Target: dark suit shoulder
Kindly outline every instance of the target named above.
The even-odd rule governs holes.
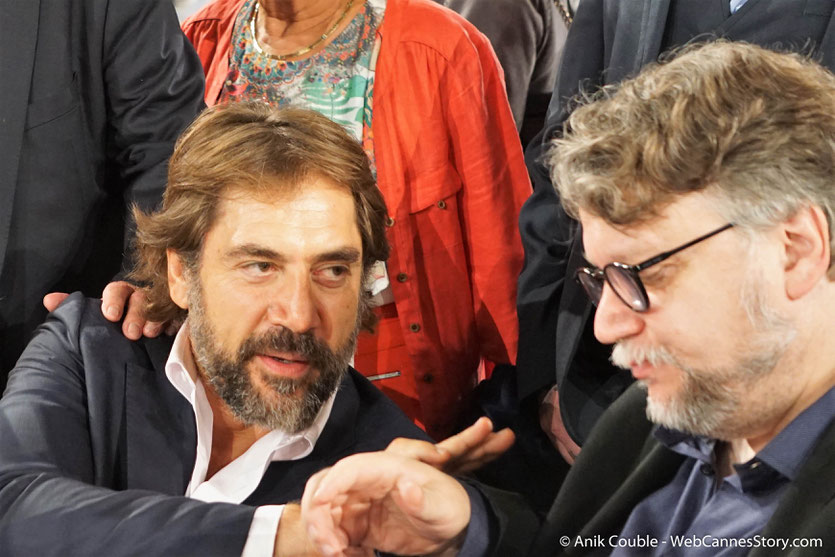
[[[48,370],[57,374],[62,370],[82,381],[84,373],[84,354],[88,348],[95,349],[95,339],[114,339],[112,344],[108,343],[108,350],[117,349],[119,342],[115,337],[119,325],[108,322],[101,314],[101,301],[85,297],[82,293],[76,292],[67,297],[54,312],[50,313],[42,324],[38,326],[11,374],[9,382],[10,389],[29,370]]]
[[[47,316],[44,322],[36,330],[33,340],[48,335],[58,336],[67,342],[67,346],[79,347],[83,342],[107,338],[110,343],[118,336],[122,336],[120,323],[112,323],[103,316],[101,309],[101,299],[87,297],[81,292],[73,292],[56,309]],[[125,339],[127,344],[132,341]]]
[[[132,364],[161,370],[169,353],[173,339],[164,335],[159,338],[133,341],[125,337],[121,329],[121,323],[110,322],[101,313],[101,299],[85,297],[80,291],[70,295],[36,330],[10,376],[9,387],[35,370],[62,373],[81,383],[94,382],[107,382],[110,375],[122,377],[126,366]]]

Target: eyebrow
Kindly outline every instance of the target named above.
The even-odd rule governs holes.
[[[611,263],[620,263],[625,265],[634,266],[639,265],[655,257],[654,255],[648,259],[644,259],[639,262],[634,264],[630,264],[624,263],[624,258],[616,258],[609,262]],[[592,267],[596,269],[602,269],[590,262],[585,251],[586,250],[581,250],[581,255],[584,261]],[[653,265],[653,267],[658,266],[659,268],[664,266],[670,260],[666,259],[658,263],[657,265]]]
[[[285,257],[276,251],[254,244],[247,243],[237,246],[225,253],[225,258],[230,259],[236,259],[249,257],[272,260],[275,261],[284,261]]]
[[[348,247],[344,247],[335,250],[316,255],[314,259],[314,263],[320,263],[330,261],[338,261],[350,264],[358,262],[360,259],[360,251],[355,248]]]
[[[255,244],[248,243],[237,246],[226,253],[225,257],[229,259],[236,259],[249,257],[262,259],[279,262],[285,262],[287,259],[284,255],[274,250]],[[351,247],[343,247],[315,255],[313,261],[315,263],[320,263],[330,261],[338,261],[350,264],[360,261],[361,254],[358,249]]]

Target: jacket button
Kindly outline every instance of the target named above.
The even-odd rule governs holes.
[[[406,273],[400,272],[402,273],[398,273],[397,278],[398,281],[402,283],[406,282],[408,280],[408,276]]]
[[[409,327],[412,332],[419,332],[421,328],[419,323],[411,323]]]
[[[385,225],[386,227],[390,227],[394,226],[395,222],[395,221],[392,217],[388,216],[385,221]]]
[[[437,207],[442,210],[447,208],[447,205],[445,201],[443,200],[441,200],[437,202]]]
[[[433,376],[430,374],[425,374],[424,376],[423,374],[422,380],[426,383],[431,383],[433,380]]]

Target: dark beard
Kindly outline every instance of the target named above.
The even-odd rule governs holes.
[[[283,327],[277,327],[259,335],[252,335],[244,341],[234,356],[230,357],[214,348],[219,345],[211,325],[206,317],[201,288],[193,283],[190,294],[188,323],[192,349],[201,378],[209,384],[239,420],[245,424],[293,433],[304,430],[312,424],[322,406],[335,391],[347,370],[349,361],[355,350],[358,328],[356,327],[346,342],[335,351],[309,333],[295,333]],[[304,378],[296,379],[277,377],[262,373],[260,379],[269,391],[255,387],[250,374],[259,372],[247,370],[247,364],[253,363],[256,354],[273,351],[290,352],[299,355],[308,362],[311,372]]]

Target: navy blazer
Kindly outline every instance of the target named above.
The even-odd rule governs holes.
[[[203,502],[183,497],[195,462],[196,436],[193,408],[168,380],[163,369],[174,339],[167,337],[132,342],[124,337],[119,326],[102,318],[99,300],[86,299],[79,293],[72,295],[41,326],[11,374],[6,394],[0,401],[0,555],[241,555],[256,505],[285,503],[300,498],[309,476],[349,454],[384,449],[396,436],[429,440],[391,401],[352,368],[342,381],[329,418],[312,453],[301,460],[271,463],[259,487],[242,505]]]

